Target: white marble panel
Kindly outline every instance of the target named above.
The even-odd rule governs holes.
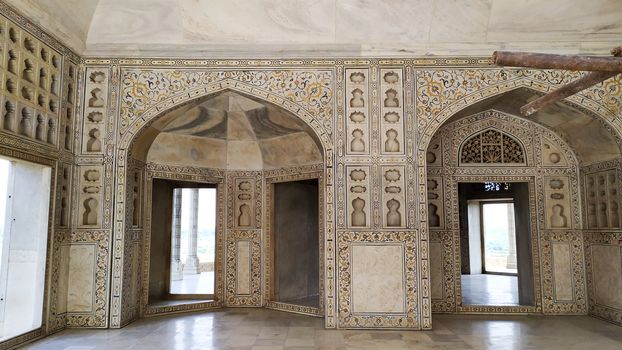
[[[261,170],[263,165],[262,153],[258,144],[256,141],[227,141],[227,169]]]
[[[106,44],[114,43],[119,44],[153,43],[164,44],[180,44],[183,37],[181,9],[177,1],[163,0],[100,0],[92,20],[87,42],[87,46],[93,43]]]
[[[441,242],[429,242],[430,262],[430,268],[431,290],[431,298],[434,300],[438,300],[443,299],[443,287],[444,283],[443,266],[443,256],[442,251],[443,247]]]
[[[467,1],[459,0],[434,1],[434,10],[430,24],[429,37],[429,42],[485,42],[486,40],[488,21],[493,0],[471,0]]]
[[[534,1],[516,1],[494,0],[491,9],[487,37],[491,41],[538,41],[542,42],[567,41],[580,41],[589,35],[590,41],[618,36],[622,33],[622,2],[607,0],[592,0],[582,6],[575,2],[564,0]]]
[[[236,242],[236,295],[249,295],[251,291],[251,242],[246,240]]]
[[[592,263],[593,293],[596,303],[602,305],[622,310],[622,274],[622,247],[611,245],[592,245]]]
[[[186,165],[203,167],[226,168],[227,160],[227,144],[225,140],[214,139],[183,135],[183,136],[163,132],[158,135],[152,145],[147,155],[147,161],[168,164]]]
[[[70,245],[64,245],[60,247],[59,267],[59,271],[57,295],[56,314],[62,314],[67,311],[68,287],[69,267],[70,249]]]
[[[553,267],[554,291],[556,301],[573,301],[573,282],[572,267],[571,248],[570,243],[552,243]]]
[[[430,23],[434,20],[431,15],[435,1],[431,0],[420,0],[415,3],[408,0],[379,1],[369,0],[336,0],[336,23],[335,41],[343,43],[376,43],[386,45],[397,43],[427,43]]]
[[[93,304],[95,263],[95,256],[96,244],[75,244],[70,247],[69,269],[68,278],[67,309],[68,312],[88,312],[92,311]]]
[[[179,4],[184,40],[188,41],[209,42],[296,42],[331,42],[334,37],[335,20],[334,15],[335,9],[334,0],[320,0],[316,1],[296,0],[285,1],[259,0],[252,1],[242,0],[212,1],[180,0]]]
[[[371,223],[372,219],[371,214],[371,175],[369,166],[346,166],[347,202],[348,207],[347,212],[347,223],[348,227],[356,228],[371,227]]]
[[[404,313],[406,300],[404,273],[404,249],[402,244],[385,244],[352,244],[352,310],[352,314],[371,313]]]

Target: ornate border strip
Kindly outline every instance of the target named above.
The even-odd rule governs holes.
[[[324,317],[321,309],[313,307],[297,305],[273,301],[267,301],[265,305],[266,308],[275,310],[288,312],[300,314],[317,317]]]

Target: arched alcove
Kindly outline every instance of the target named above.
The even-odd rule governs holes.
[[[432,296],[435,312],[517,312],[556,313],[565,312],[586,313],[585,284],[580,230],[582,226],[579,183],[579,159],[573,148],[555,131],[536,122],[495,110],[488,111],[452,118],[440,128],[431,141],[427,151],[428,210],[430,233]],[[461,281],[461,274],[469,272],[468,252],[463,249],[471,244],[465,232],[474,228],[462,217],[472,210],[458,192],[463,185],[485,182],[507,184],[520,189],[518,194],[507,192],[487,199],[508,197],[524,201],[522,216],[516,214],[516,225],[527,225],[522,228],[531,237],[526,248],[529,253],[529,266],[523,269],[522,276],[527,276],[533,298],[525,304],[484,306],[463,304]],[[555,264],[560,264],[560,254],[581,262],[566,272],[570,275],[560,276]],[[509,162],[503,162],[504,138],[514,144],[521,156]],[[571,281],[574,283],[561,285],[561,281]],[[464,151],[470,155],[465,162]],[[486,152],[492,155],[484,160]]]
[[[317,315],[324,314],[323,268],[324,212],[324,146],[312,127],[296,115],[278,106],[254,96],[232,90],[227,90],[188,101],[149,119],[132,140],[127,150],[127,191],[126,232],[141,229],[143,236],[141,242],[136,241],[130,257],[139,256],[125,265],[131,280],[141,281],[129,284],[132,291],[128,299],[138,301],[141,315],[227,306],[263,306]],[[171,302],[166,293],[153,291],[166,289],[155,279],[163,280],[172,270],[161,272],[166,261],[153,252],[167,247],[166,239],[157,242],[156,236],[168,237],[161,228],[171,227],[170,221],[162,220],[171,214],[160,215],[155,209],[156,190],[156,182],[169,181],[168,197],[172,196],[173,187],[191,183],[216,188],[216,256],[214,264],[215,287],[210,299],[192,303]],[[317,265],[308,273],[315,276],[311,288],[316,299],[312,305],[294,305],[279,299],[278,286],[290,281],[279,281],[276,255],[279,245],[278,240],[292,230],[286,223],[280,228],[278,217],[296,217],[301,220],[303,205],[278,205],[284,195],[286,202],[315,203],[315,229],[314,248],[304,247],[289,258],[281,256],[289,251],[280,249],[281,260],[295,260],[312,252],[304,265]],[[286,191],[278,190],[285,181],[291,188]],[[142,284],[142,294],[138,295],[134,288],[139,289],[138,283]],[[315,199],[305,200],[304,195],[316,195]],[[304,228],[297,228],[296,235],[303,235]],[[288,210],[287,214],[277,214],[276,210]],[[302,267],[297,275],[305,276]]]
[[[251,170],[274,169],[301,165],[316,164],[322,161],[321,146],[314,132],[300,119],[288,112],[269,103],[250,98],[236,92],[228,91],[184,105],[164,114],[148,126],[143,132],[143,136],[136,139],[131,150],[132,157],[150,163],[158,163],[185,166],[191,166],[233,170]]]

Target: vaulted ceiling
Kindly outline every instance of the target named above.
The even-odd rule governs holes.
[[[203,57],[265,56],[408,55],[488,55],[494,50],[503,49],[571,53],[607,54],[610,48],[618,45],[622,30],[622,1],[618,0],[473,0],[393,0],[389,1],[367,0],[286,0],[86,0],[5,0],[11,5],[42,26],[80,54],[93,55],[133,55]]]
[[[267,103],[259,102],[234,92],[225,92],[172,110],[164,114],[145,130],[134,145],[132,155],[138,159],[165,164],[190,165],[223,169],[232,169],[257,170],[299,165],[316,164],[322,162],[322,154],[318,146],[318,141],[303,121],[286,111]]]

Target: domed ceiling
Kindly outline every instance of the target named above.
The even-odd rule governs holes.
[[[547,52],[607,54],[611,48],[617,46],[622,32],[622,0],[591,0],[588,7],[585,0],[512,1],[508,0],[471,0],[467,1],[409,0],[378,1],[370,0],[290,0],[286,1],[254,0],[6,0],[10,4],[37,22],[80,54],[92,55],[203,57],[230,57],[269,56],[273,57],[349,55],[353,56],[388,55],[488,55],[499,49],[529,51],[538,50]]]
[[[153,139],[152,143],[138,142],[147,150],[146,161],[168,164],[187,165],[225,169],[256,170],[317,163],[322,161],[321,153],[306,124],[296,117],[285,111],[269,104],[264,104],[233,92],[226,92],[200,102],[184,106],[167,113],[154,122],[143,134],[145,139]]]

